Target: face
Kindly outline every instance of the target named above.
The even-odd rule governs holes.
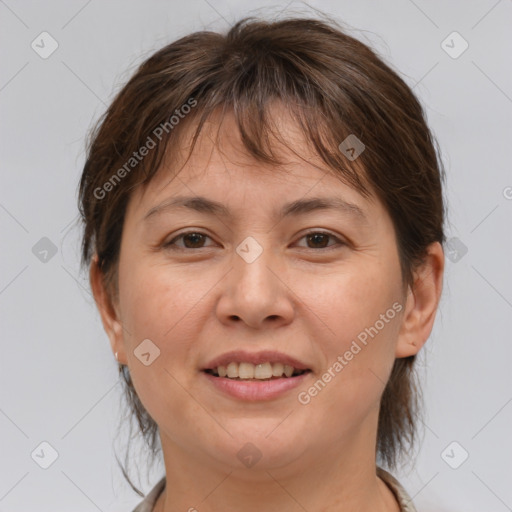
[[[164,451],[181,451],[208,464],[224,468],[243,467],[242,454],[260,455],[259,468],[279,468],[308,457],[312,465],[335,447],[348,453],[368,447],[373,454],[380,398],[396,357],[405,304],[394,227],[383,205],[374,197],[367,199],[328,172],[318,157],[306,151],[307,144],[283,110],[278,127],[305,161],[283,147],[279,150],[288,163],[284,168],[267,167],[244,154],[232,117],[225,117],[218,133],[218,145],[213,144],[219,125],[206,125],[190,160],[177,172],[164,165],[145,190],[138,189],[131,198],[125,217],[119,264],[119,299],[115,309],[124,330],[118,330],[114,340],[120,361],[128,365],[139,398],[158,425]],[[230,392],[203,371],[211,361],[230,351],[260,352],[273,350],[302,362],[309,371],[294,380],[293,386],[281,392],[242,397],[240,387]],[[212,213],[206,207],[161,206],[181,196],[198,196],[222,205],[223,209]],[[339,201],[334,207],[285,209],[290,203],[315,198]],[[250,381],[244,389],[262,384]]]

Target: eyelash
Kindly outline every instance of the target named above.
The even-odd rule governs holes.
[[[190,248],[184,247],[180,247],[175,244],[176,241],[188,235],[193,234],[200,235],[212,239],[207,235],[199,231],[194,230],[182,233],[163,245],[163,247],[170,250],[187,251],[196,251],[202,249],[208,248],[209,247]],[[333,239],[338,242],[337,246],[343,246],[347,245],[347,244],[334,235],[328,232],[322,231],[314,230],[304,234],[300,239],[301,240],[306,237],[311,235],[318,234],[327,236]],[[317,249],[311,248],[307,248],[315,251],[324,250],[329,250],[336,249],[336,246],[330,246],[322,248]]]

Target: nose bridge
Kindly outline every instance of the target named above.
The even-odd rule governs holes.
[[[268,300],[267,295],[272,295],[276,288],[275,277],[274,273],[269,270],[275,260],[272,256],[272,251],[269,245],[268,237],[263,237],[263,235],[247,236],[236,248],[233,262],[234,266],[234,277],[237,283],[236,287],[237,291],[249,296],[253,295],[252,299],[254,305],[258,300]]]
[[[218,313],[226,319],[238,318],[253,327],[261,326],[262,322],[271,317],[275,322],[276,318],[289,320],[293,310],[285,292],[286,288],[278,278],[277,260],[269,244],[270,236],[255,235],[246,237],[236,248],[233,257],[233,270],[228,275],[227,287],[219,304]]]

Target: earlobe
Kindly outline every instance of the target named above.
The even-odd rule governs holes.
[[[414,273],[414,284],[408,288],[406,304],[395,352],[395,358],[403,358],[417,354],[430,336],[433,326],[442,291],[444,268],[444,254],[442,246],[438,241],[428,247],[424,263]]]
[[[95,254],[92,259],[89,273],[90,285],[92,290],[96,305],[100,314],[103,326],[109,338],[113,353],[117,354],[116,358],[118,362],[126,364],[126,360],[124,348],[122,324],[117,309],[113,303],[109,294],[106,289],[104,276],[99,267],[97,254]]]

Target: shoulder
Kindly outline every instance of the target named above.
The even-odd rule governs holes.
[[[154,506],[159,496],[164,489],[166,484],[166,480],[165,475],[153,488],[146,496],[143,501],[139,503],[133,512],[152,512]]]
[[[401,512],[417,512],[411,499],[407,492],[404,488],[395,477],[388,472],[381,468],[377,466],[377,474],[388,486],[392,490],[395,495],[400,506]]]

